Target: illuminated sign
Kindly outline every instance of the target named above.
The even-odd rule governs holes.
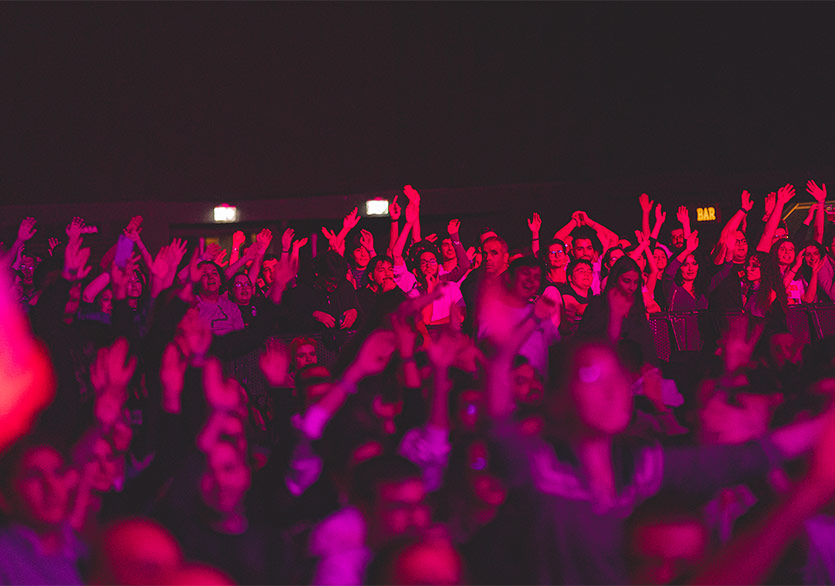
[[[697,217],[697,221],[699,222],[716,221],[716,211],[714,207],[700,207],[696,209]]]
[[[367,216],[385,216],[389,215],[389,204],[388,200],[383,199],[367,200],[365,206]]]
[[[238,217],[237,207],[226,204],[222,204],[213,208],[213,216],[214,222],[223,223],[236,222]]]

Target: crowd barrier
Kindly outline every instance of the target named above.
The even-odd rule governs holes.
[[[716,326],[721,320],[730,325],[737,320],[745,320],[744,312],[731,312],[719,315],[708,311],[694,311],[692,312],[663,312],[650,315],[650,325],[653,332],[657,353],[660,360],[667,362],[678,353],[701,351],[705,342],[715,336]],[[787,312],[786,318],[789,331],[804,344],[830,336],[835,334],[835,304],[815,304],[790,306]]]

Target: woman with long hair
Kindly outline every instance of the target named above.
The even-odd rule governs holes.
[[[696,285],[699,271],[699,264],[695,254],[699,246],[698,231],[693,231],[686,240],[684,249],[674,258],[670,260],[664,272],[663,281],[667,308],[672,312],[698,311],[707,309],[707,299],[703,292],[698,290]]]
[[[747,284],[743,293],[745,301],[744,306],[745,312],[752,317],[766,320],[770,328],[782,331],[786,330],[786,310],[787,304],[786,291],[780,271],[772,256],[766,252],[756,251],[749,257],[746,267],[746,274]]]
[[[787,238],[776,240],[772,246],[770,253],[774,261],[777,265],[783,278],[783,284],[786,290],[787,302],[790,305],[795,305],[802,302],[806,291],[806,288],[802,278],[798,275],[803,261],[803,255],[796,254],[796,248],[794,243]]]

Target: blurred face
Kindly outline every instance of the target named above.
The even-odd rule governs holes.
[[[786,240],[779,245],[777,253],[779,264],[789,266],[796,260],[796,252],[794,244],[790,241]]]
[[[585,433],[600,436],[610,436],[618,434],[625,430],[630,420],[632,411],[632,393],[629,381],[612,351],[604,348],[591,347],[578,352],[573,380],[571,384],[571,395],[575,404],[579,420]]]
[[[834,236],[830,242],[829,241],[829,246],[827,247],[829,254],[835,256],[835,238]]]
[[[744,233],[737,231],[732,235],[731,243],[733,246],[733,262],[740,263],[744,262],[748,254],[748,244]]]
[[[617,285],[618,289],[627,297],[632,297],[636,292],[642,283],[641,275],[635,271],[628,271],[619,276]]]
[[[32,285],[33,274],[35,269],[38,265],[37,259],[33,257],[24,254],[21,258],[20,270],[23,276],[24,284],[27,285]]]
[[[147,520],[130,520],[119,522],[108,530],[102,542],[104,551],[101,566],[95,569],[92,584],[118,584],[129,585],[162,584],[165,575],[176,570],[182,561],[182,553],[175,539],[163,528]]]
[[[113,293],[111,289],[105,289],[101,294],[99,302],[100,304],[100,310],[104,313],[108,315],[112,315],[112,305]]]
[[[504,251],[500,242],[494,241],[490,241],[483,246],[483,262],[487,273],[494,275],[500,273],[506,269],[508,261],[508,253]]]
[[[775,232],[774,239],[776,241],[781,239],[788,238],[788,233],[785,227],[778,227]]]
[[[698,274],[699,265],[694,256],[691,253],[687,258],[681,268],[682,278],[686,281],[694,281]]]
[[[458,401],[458,415],[459,427],[464,431],[474,431],[479,423],[482,410],[482,394],[476,390],[465,390],[460,395]]]
[[[668,259],[666,254],[661,248],[656,248],[653,254],[655,258],[656,263],[660,272],[666,269],[668,263]]]
[[[683,229],[679,228],[671,231],[671,242],[674,248],[680,249],[684,247],[684,234]]]
[[[569,258],[564,248],[558,244],[552,244],[549,249],[548,261],[550,268],[563,268],[568,264]]]
[[[430,518],[430,511],[426,501],[426,493],[422,479],[415,478],[399,482],[384,483],[378,486],[376,504],[371,520],[372,532],[378,543],[402,536],[418,535],[429,526]]]
[[[437,275],[438,271],[438,264],[437,259],[433,253],[429,252],[425,252],[420,254],[419,267],[422,274],[427,277],[433,277]]]
[[[593,273],[592,268],[585,264],[579,264],[574,267],[571,276],[572,281],[578,288],[585,289],[591,287],[593,279]]]
[[[444,261],[450,261],[456,259],[455,251],[452,242],[450,238],[445,238],[441,244],[441,251]]]
[[[804,251],[804,261],[807,266],[812,266],[813,263],[819,261],[821,257],[820,251],[816,247],[812,246],[808,246]]]
[[[89,464],[93,469],[92,487],[99,492],[106,492],[110,490],[117,475],[118,471],[117,459],[110,443],[102,438],[100,438],[95,441],[92,451],[92,460]]]
[[[76,282],[71,287],[69,293],[69,298],[65,307],[65,318],[69,318],[77,312],[80,306],[81,296],[82,291],[80,282]]]
[[[127,286],[127,294],[128,298],[136,299],[141,295],[142,291],[142,282],[139,276],[134,272],[130,277]]]
[[[539,290],[541,279],[541,269],[538,267],[520,267],[515,271],[511,286],[512,293],[518,298],[527,300],[536,294]]]
[[[366,268],[370,260],[370,256],[366,248],[362,246],[358,246],[352,253],[353,262],[354,266],[358,269],[362,269]]]
[[[36,528],[54,527],[64,522],[68,515],[70,503],[70,492],[78,476],[67,470],[60,454],[52,448],[44,446],[34,448],[25,454],[19,463],[13,481],[13,500],[16,505],[16,511],[25,523]]]
[[[607,264],[607,269],[611,269],[617,261],[624,256],[624,252],[620,249],[613,249],[609,255],[609,260]]]
[[[475,441],[468,448],[468,462],[470,473],[470,484],[473,496],[475,496],[479,504],[491,507],[499,507],[505,500],[508,492],[501,480],[489,472],[490,456],[487,444],[482,441]]]
[[[376,285],[381,288],[384,293],[392,290],[395,288],[396,284],[393,277],[393,265],[387,261],[379,261],[376,265],[372,273],[369,278]]]
[[[539,403],[542,399],[543,388],[541,383],[536,375],[534,368],[529,364],[522,364],[512,371],[513,394],[517,403],[530,404],[534,404]]]
[[[203,273],[201,279],[201,287],[203,291],[214,293],[219,291],[221,283],[220,276],[216,267],[211,264],[205,264],[203,267]]]
[[[231,291],[232,300],[239,305],[247,305],[251,302],[253,295],[253,286],[250,281],[248,275],[240,274],[233,279]]]
[[[682,521],[668,523],[658,522],[637,528],[631,539],[631,547],[633,570],[632,583],[637,584],[646,584],[657,585],[675,583],[676,579],[689,573],[697,567],[699,563],[703,562],[707,547],[707,535],[704,527],[695,521]]]
[[[761,279],[761,274],[760,261],[756,256],[752,256],[749,260],[746,266],[746,273],[748,281],[752,283],[758,283]]]
[[[308,344],[303,344],[298,347],[295,356],[295,366],[297,370],[302,368],[308,365],[317,363],[317,355],[315,346]]]
[[[201,495],[206,505],[213,510],[223,514],[235,512],[242,506],[245,495],[250,485],[250,472],[244,461],[243,455],[233,445],[223,442],[216,443],[208,456],[208,462],[207,469],[201,479]]]
[[[262,276],[265,282],[268,284],[272,283],[274,274],[275,268],[277,264],[277,259],[271,259],[263,261],[262,266]]]
[[[593,248],[591,239],[579,238],[581,239],[575,239],[573,245],[573,250],[574,258],[587,260],[593,262],[595,259],[596,254]]]

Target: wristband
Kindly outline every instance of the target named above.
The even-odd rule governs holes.
[[[531,239],[534,241],[538,241],[541,239],[538,237],[534,238]]]
[[[744,208],[740,208],[740,212],[741,210],[746,216],[751,211],[749,210],[746,211]]]

